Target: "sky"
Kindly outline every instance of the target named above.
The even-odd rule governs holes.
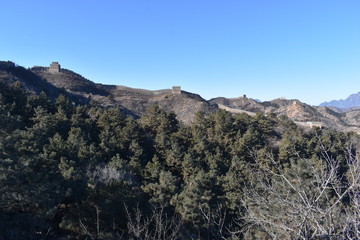
[[[10,60],[24,67],[47,66],[53,61],[58,61],[62,67],[72,70],[97,83],[110,84],[154,90],[181,86],[184,91],[196,93],[208,100],[219,96],[233,98],[246,94],[248,97],[264,101],[282,97],[294,99],[313,105],[336,99],[344,99],[350,95],[360,91],[360,0],[101,0],[24,0],[10,1],[0,0],[0,60]]]

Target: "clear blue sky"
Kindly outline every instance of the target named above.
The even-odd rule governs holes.
[[[1,11],[0,60],[10,60],[28,68],[36,65],[47,66],[53,61],[57,61],[64,67],[79,73],[95,82],[148,89],[159,89],[170,88],[174,85],[181,85],[183,90],[197,93],[206,99],[220,96],[235,97],[246,94],[250,97],[262,100],[269,100],[281,97],[296,99],[315,105],[327,100],[346,98],[349,94],[360,92],[360,0],[141,0],[65,0],[61,1],[41,0],[20,0],[16,1],[1,1],[0,6]]]

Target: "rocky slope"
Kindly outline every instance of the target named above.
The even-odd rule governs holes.
[[[356,108],[344,110],[335,107],[331,107],[319,106],[321,107],[310,106],[297,100],[289,100],[280,98],[264,102],[259,102],[245,96],[238,98],[227,98],[221,97],[212,99],[207,101],[198,95],[184,91],[178,93],[168,89],[153,91],[120,86],[97,84],[70,70],[61,69],[57,72],[49,71],[48,67],[34,67],[30,69],[26,69],[18,66],[10,62],[0,62],[0,82],[4,82],[8,84],[19,82],[29,91],[35,94],[45,91],[50,98],[54,99],[60,94],[66,94],[74,102],[80,104],[90,102],[106,107],[111,106],[119,107],[125,112],[135,116],[139,116],[145,113],[150,106],[157,105],[167,111],[172,111],[177,115],[179,120],[188,123],[192,121],[196,113],[200,111],[207,112],[212,112],[219,108],[235,113],[244,113],[252,115],[259,113],[285,115],[298,124],[305,127],[311,127],[315,126],[328,127],[343,131],[354,131],[360,133],[360,109]]]

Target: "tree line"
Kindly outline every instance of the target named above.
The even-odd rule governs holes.
[[[164,111],[156,106],[151,107],[139,120],[126,115],[116,108],[105,108],[91,104],[74,106],[66,96],[60,95],[53,103],[44,93],[29,96],[19,83],[12,86],[0,84],[0,239],[358,239],[360,235],[359,196],[360,163],[357,157],[358,135],[319,128],[301,129],[285,116],[234,114],[221,110],[208,114],[199,112],[191,124],[185,125],[178,121],[175,114]]]

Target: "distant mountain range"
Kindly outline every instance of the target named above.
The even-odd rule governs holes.
[[[331,106],[344,109],[352,108],[356,107],[360,107],[360,92],[358,92],[358,93],[350,95],[349,97],[344,100],[343,99],[339,100],[334,100],[327,102],[321,103],[320,106]]]
[[[221,97],[208,100],[203,99],[200,95],[184,91],[177,87],[166,89],[153,91],[142,89],[137,89],[124,86],[106,85],[95,83],[70,70],[58,68],[53,69],[49,67],[35,67],[26,69],[11,62],[0,62],[0,81],[9,84],[19,82],[32,94],[38,94],[43,90],[51,99],[55,99],[61,94],[65,94],[76,104],[85,104],[90,102],[97,105],[105,107],[117,107],[125,113],[137,117],[145,113],[147,109],[153,105],[157,105],[166,111],[171,111],[175,113],[180,121],[187,123],[191,122],[194,118],[197,112],[201,111],[207,113],[221,109],[235,113],[245,113],[253,116],[257,113],[274,114],[278,116],[285,115],[299,125],[306,127],[311,127],[316,126],[327,127],[342,131],[354,131],[360,134],[360,109],[354,108],[345,110],[335,107],[321,106],[317,107],[308,105],[297,100],[290,100],[281,98],[270,101],[259,102],[245,96],[237,98],[227,98]]]

